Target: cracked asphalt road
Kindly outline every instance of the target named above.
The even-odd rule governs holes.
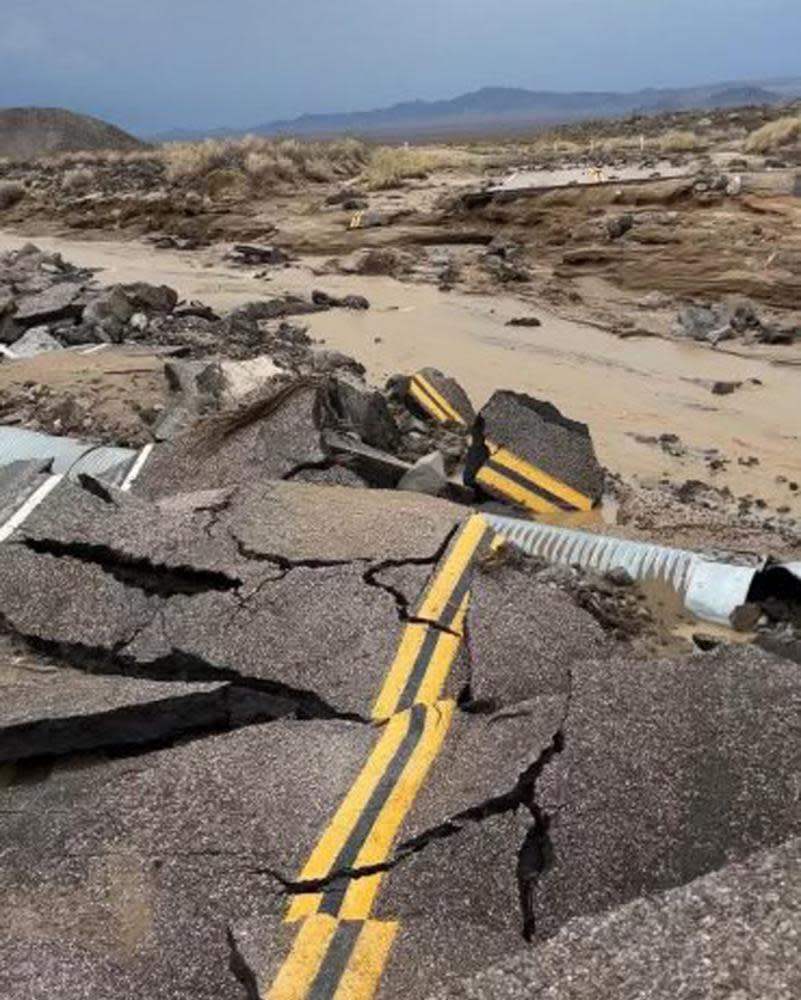
[[[520,564],[497,565],[486,557],[492,538],[482,519],[443,501],[410,494],[258,479],[232,487],[225,474],[188,479],[176,460],[174,479],[145,481],[131,494],[64,480],[0,548],[0,683],[4,695],[0,712],[0,998],[105,1000],[112,996],[219,998],[495,996],[609,997],[612,974],[586,939],[589,932],[614,952],[614,982],[644,983],[692,937],[694,906],[710,916],[705,948],[722,947],[727,927],[753,913],[753,931],[768,938],[776,922],[752,901],[763,886],[775,892],[799,834],[801,677],[795,664],[749,647],[648,662],[615,641],[564,591],[541,583]],[[771,988],[747,996],[792,996],[798,949],[775,980],[775,949],[767,949],[760,974]],[[20,502],[19,480],[0,480],[0,505]],[[704,982],[701,947],[696,969],[681,969],[690,985]],[[788,886],[776,905],[798,912]]]

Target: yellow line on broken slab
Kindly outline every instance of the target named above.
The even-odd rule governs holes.
[[[409,623],[404,630],[398,653],[373,711],[374,719],[387,719],[366,762],[301,872],[301,881],[324,879],[332,870],[375,793],[380,797],[370,808],[378,810],[359,847],[353,866],[358,869],[383,864],[389,857],[395,839],[442,746],[453,717],[455,702],[439,699],[462,638],[470,594],[464,591],[465,575],[488,529],[485,519],[476,514],[463,525],[417,607],[415,615],[432,622],[448,622],[448,630],[439,630],[427,663],[420,661],[423,645],[435,626],[424,623]],[[325,993],[337,1000],[372,1000],[398,929],[398,923],[368,919],[382,880],[381,872],[359,878],[351,878],[335,916],[317,912],[325,897],[323,893],[298,894],[291,899],[285,921],[301,922],[292,949],[269,990],[264,995],[265,1000],[304,1000],[312,991],[316,998],[321,988],[318,978],[326,982]],[[338,928],[363,922],[339,982],[327,984],[335,944],[325,967],[326,957]],[[411,678],[416,686],[415,707],[398,711],[398,702]],[[391,769],[400,751],[404,762],[398,775]],[[382,778],[388,794],[380,801]],[[460,594],[458,607],[453,607],[456,591]],[[418,721],[412,730],[413,712]],[[422,729],[417,728],[423,711]]]
[[[415,610],[415,617],[438,623],[450,605],[456,585],[466,571],[488,527],[483,517],[475,514],[466,522],[447,555],[443,566],[436,574]],[[397,710],[399,700],[405,688],[429,631],[433,626],[414,621],[405,627],[398,650],[372,710],[373,719],[387,719]],[[416,698],[417,702],[430,704],[440,696],[444,681],[457,653],[467,606],[463,599],[448,627],[453,635],[444,632],[439,636],[426,677],[425,691],[421,688]],[[436,678],[441,679],[438,687]]]
[[[504,447],[495,447],[487,441],[490,450],[492,461],[505,467],[525,478],[544,490],[578,510],[587,511],[591,510],[593,505],[592,499],[569,485],[547,473],[538,467],[522,459]]]
[[[433,400],[441,410],[445,412],[450,421],[465,426],[466,423],[464,418],[448,400],[435,388],[431,382],[422,375],[418,373],[413,378]]]
[[[321,967],[332,939],[336,931],[338,922],[334,917],[322,914],[312,916],[303,923],[296,936],[289,954],[269,990],[264,994],[265,1000],[303,1000],[312,986]]]
[[[417,383],[414,377],[410,383],[409,391],[412,396],[419,404],[423,409],[441,423],[446,423],[451,422],[447,412],[437,405],[433,399],[429,398]]]
[[[491,487],[506,497],[519,503],[535,513],[550,513],[558,510],[557,506],[522,486],[518,483],[487,466],[483,466],[476,475],[476,480],[483,485]]]

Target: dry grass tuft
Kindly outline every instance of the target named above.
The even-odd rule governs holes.
[[[655,141],[658,148],[664,152],[688,152],[702,149],[706,147],[705,141],[696,133],[688,130],[674,130],[657,137]]]
[[[220,171],[245,178],[255,191],[269,191],[281,185],[295,185],[305,182],[329,181],[339,177],[352,177],[362,169],[368,160],[368,149],[364,144],[352,139],[344,139],[331,142],[302,142],[294,139],[274,140],[253,136],[238,140],[208,140],[196,143],[167,144],[158,152],[164,163],[167,179],[175,183],[197,182]]]
[[[3,211],[14,206],[25,196],[26,190],[23,184],[12,181],[0,181],[0,211]]]
[[[785,146],[793,144],[801,139],[801,117],[783,117],[770,122],[748,135],[745,142],[745,151],[749,153],[767,153]]]
[[[65,171],[60,184],[65,191],[78,193],[87,191],[94,184],[96,177],[95,173],[90,167],[79,167]]]
[[[365,181],[368,188],[375,190],[389,189],[401,185],[404,180],[425,177],[428,173],[438,170],[476,167],[478,163],[478,155],[466,151],[448,147],[379,147],[373,151],[365,176]]]

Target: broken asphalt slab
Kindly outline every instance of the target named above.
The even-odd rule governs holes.
[[[668,892],[636,901],[602,915],[570,921],[555,937],[535,948],[521,949],[474,976],[443,984],[430,994],[430,1000],[528,1000],[533,996],[556,1000],[596,1000],[600,997],[614,997],[618,1000],[674,1000],[679,997],[730,997],[791,998],[801,993],[801,841],[794,839]]]
[[[566,418],[551,404],[520,393],[497,391],[482,409],[473,426],[471,446],[466,459],[465,484],[480,488],[492,497],[517,504],[535,513],[546,513],[561,510],[588,510],[600,502],[604,484],[604,473],[598,462],[588,428],[585,424]]]
[[[295,702],[299,714],[368,716],[397,649],[407,608],[394,589],[375,576],[386,567],[407,561],[421,567],[426,578],[464,514],[459,508],[427,497],[285,483],[243,490],[232,497],[224,492],[171,498],[155,504],[111,490],[108,499],[68,482],[59,487],[52,504],[42,505],[2,551],[6,572],[0,580],[0,614],[8,631],[79,666],[154,680],[233,681]],[[453,672],[447,689],[456,695],[466,681],[463,662]]]
[[[100,750],[129,751],[144,747],[153,748],[179,738],[226,729],[291,714],[297,706],[262,692],[221,684],[195,684],[93,674],[12,654],[4,645],[0,650],[0,765],[38,758],[53,758],[75,753]]]
[[[286,903],[283,880],[292,878],[360,768],[376,736],[370,726],[336,721],[300,723],[279,721],[132,758],[85,761],[81,767],[66,761],[43,781],[25,782],[23,773],[4,793],[2,861],[0,865],[0,902],[7,917],[0,932],[2,954],[19,953],[34,936],[46,954],[51,943],[66,952],[65,974],[46,984],[48,997],[75,997],[70,985],[75,963],[86,953],[100,955],[100,967],[118,967],[136,995],[160,998],[195,996],[206,1000],[241,997],[241,990],[228,968],[227,925],[235,914],[246,918],[281,912]],[[0,962],[8,996],[40,997],[29,989],[27,962],[10,965]],[[82,983],[81,995],[100,998],[107,993],[87,991]]]
[[[406,387],[407,397],[417,409],[427,417],[441,423],[470,428],[475,418],[475,412],[467,394],[456,380],[433,368],[423,368],[409,378]]]
[[[328,457],[321,442],[322,416],[321,409],[325,404],[322,388],[318,384],[295,382],[268,398],[164,444],[155,450],[135,483],[135,493],[149,497],[225,487],[258,479],[281,479],[302,468],[324,464]]]
[[[488,821],[480,837],[475,829],[461,834],[458,849],[454,839],[441,841],[411,858],[385,876],[378,910],[368,923],[378,934],[394,928],[395,934],[377,994],[380,1000],[422,996],[432,982],[441,981],[448,973],[476,971],[516,950],[520,943],[515,869],[518,844],[525,835],[525,824],[520,817],[511,814]],[[229,930],[234,966],[249,998],[264,997],[275,982],[298,933],[298,924],[284,923],[278,914],[234,920]],[[362,924],[355,921],[338,925],[351,933],[342,941],[343,959],[349,960]],[[315,981],[322,985],[333,972],[333,960],[323,964]]]
[[[542,696],[564,695],[570,687],[570,672],[573,665],[608,653],[602,629],[588,613],[577,607],[565,592],[537,581],[523,560],[519,569],[501,562],[493,563],[491,555],[473,576],[467,624],[470,662],[470,696],[476,707],[492,711]],[[532,669],[521,669],[520,664],[530,664]]]
[[[562,731],[563,747],[544,770],[534,790],[554,859],[533,888],[531,917],[538,936],[548,936],[573,917],[595,913],[689,881],[762,848],[779,843],[801,830],[797,791],[799,777],[798,722],[801,711],[801,680],[796,665],[749,647],[725,646],[711,653],[644,663],[619,656],[574,666],[570,709]]]

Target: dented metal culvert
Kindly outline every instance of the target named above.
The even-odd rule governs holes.
[[[14,427],[0,427],[0,467],[17,462],[35,460],[52,460],[52,474],[65,475],[75,479],[80,473],[102,479],[111,485],[122,486],[141,453],[129,448],[101,445],[65,437],[54,436]]]
[[[607,536],[497,515],[486,515],[488,521],[497,532],[528,555],[537,556],[555,564],[574,565],[601,574],[617,569],[625,570],[635,581],[655,579],[667,585],[682,596],[686,609],[700,620],[729,626],[735,609],[751,601],[760,602],[771,599],[799,602],[801,598],[801,561],[781,564],[764,561],[758,565],[741,565],[711,560],[695,552]]]

